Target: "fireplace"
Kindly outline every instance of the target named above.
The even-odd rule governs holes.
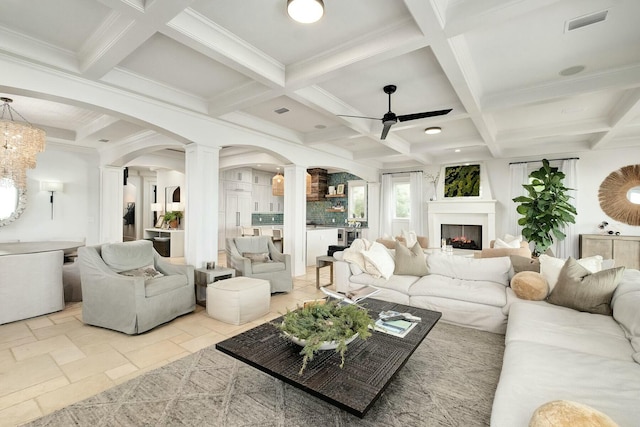
[[[445,240],[447,245],[450,245],[457,249],[480,250],[482,249],[482,225],[441,224],[441,238]]]
[[[489,247],[489,242],[495,239],[495,209],[496,201],[480,199],[474,200],[466,200],[442,201],[438,200],[428,202],[428,224],[429,240],[433,242],[436,247],[440,246],[442,235],[442,224],[455,224],[476,225],[481,226],[481,238],[475,239],[477,245],[480,249],[483,247]]]

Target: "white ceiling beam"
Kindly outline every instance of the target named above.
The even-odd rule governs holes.
[[[481,106],[479,101],[481,92],[479,81],[466,42],[462,36],[458,36],[451,39],[446,39],[443,30],[443,21],[439,11],[433,8],[432,2],[427,2],[420,0],[405,0],[405,4],[425,35],[430,41],[431,49],[438,60],[455,91],[490,151],[494,157],[501,157],[501,151],[495,139],[495,127],[490,118],[482,114]]]
[[[529,139],[549,137],[560,135],[583,135],[609,131],[611,127],[608,122],[600,119],[587,119],[570,122],[565,122],[554,125],[538,125],[525,128],[511,129],[499,132],[497,136],[498,142],[502,144],[512,141],[525,141]]]
[[[462,0],[453,3],[445,12],[445,23],[444,31],[447,37],[452,37],[483,27],[490,27],[501,24],[510,20],[544,7],[560,2],[562,0],[512,0],[508,1],[500,0],[485,0],[481,1],[473,0]]]
[[[304,140],[304,136],[298,132],[288,129],[265,120],[260,119],[252,115],[242,112],[237,111],[220,116],[220,119],[237,125],[245,128],[254,130],[277,138],[300,144],[302,144]]]
[[[75,53],[69,50],[63,49],[35,38],[24,35],[0,26],[0,51],[9,53],[15,56],[24,58],[60,69],[73,72],[78,72],[78,63]]]
[[[177,41],[253,79],[266,86],[274,88],[282,88],[285,84],[285,66],[215,23],[191,9],[187,9],[170,21],[162,32]]]
[[[118,118],[106,115],[102,115],[91,122],[81,127],[76,130],[76,140],[80,141],[106,128],[111,125],[121,120]]]
[[[208,114],[215,117],[238,110],[242,110],[251,106],[259,104],[280,96],[284,94],[284,90],[272,89],[258,82],[252,81],[240,86],[232,88],[225,92],[210,98],[208,102]]]
[[[618,131],[637,118],[640,114],[640,88],[635,89],[627,92],[620,101],[617,103],[610,116],[611,129],[601,135],[597,136],[591,145],[591,149],[602,148],[602,146],[612,141]]]
[[[329,141],[343,140],[361,136],[361,134],[348,127],[340,126],[320,130],[309,133],[305,135],[305,144],[312,145],[322,143]]]
[[[523,105],[532,104],[547,100],[573,96],[596,92],[607,89],[617,88],[624,89],[638,87],[638,75],[640,75],[640,65],[636,64],[631,66],[605,70],[574,77],[568,77],[559,81],[545,82],[527,87],[490,94],[483,96],[482,104],[485,111],[503,110]]]

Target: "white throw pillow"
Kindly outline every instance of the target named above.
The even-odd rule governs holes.
[[[393,273],[395,268],[395,264],[393,259],[384,245],[374,242],[369,249],[361,252],[365,259],[369,263],[378,271],[381,276],[388,280]]]
[[[515,235],[506,234],[505,235],[502,239],[503,241],[507,242],[511,242],[515,240],[519,241],[517,242],[522,242],[523,240],[523,236],[521,235],[513,236]]]
[[[511,241],[505,241],[499,238],[496,238],[494,242],[494,248],[520,248],[520,241],[516,239]]]
[[[366,271],[365,259],[362,255],[362,251],[366,250],[370,247],[370,243],[365,239],[356,239],[352,242],[351,246],[343,251],[343,260],[356,265],[363,271]]]
[[[409,248],[413,247],[417,241],[417,233],[414,231],[405,231],[404,228],[401,232],[402,237],[404,237],[406,241],[406,246]]]
[[[556,258],[543,254],[539,256],[540,266],[540,272],[547,280],[550,289],[549,294],[552,291],[557,283],[560,272],[566,261],[566,260],[560,258]],[[592,273],[598,272],[602,270],[602,264],[603,258],[599,255],[588,257],[577,260],[578,264],[584,267]]]

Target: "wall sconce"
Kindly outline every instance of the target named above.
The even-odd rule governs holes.
[[[51,214],[52,221],[54,217],[54,192],[63,192],[64,186],[63,182],[40,181],[40,190],[50,192]]]

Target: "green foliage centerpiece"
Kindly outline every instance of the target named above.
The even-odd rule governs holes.
[[[344,355],[347,349],[347,344],[356,338],[356,334],[362,339],[368,338],[371,334],[369,326],[373,326],[373,321],[367,310],[354,304],[343,305],[331,300],[327,302],[308,303],[293,311],[287,311],[281,324],[275,326],[279,329],[290,339],[295,338],[300,344],[305,343],[301,353],[304,357],[302,366],[298,374],[302,374],[309,360],[313,360],[315,354],[329,343],[335,344],[335,351],[340,353],[341,357],[340,368],[344,366]]]
[[[542,159],[543,166],[529,175],[531,183],[523,185],[529,195],[514,198],[513,201],[520,204],[517,208],[517,212],[523,216],[517,222],[523,227],[522,234],[529,242],[535,242],[534,255],[538,256],[546,251],[553,243],[553,237],[560,241],[567,236],[562,232],[566,224],[575,223],[576,208],[568,201],[571,197],[566,193],[571,189],[564,186],[563,181],[565,174],[559,171],[557,167],[550,167],[548,159]]]

